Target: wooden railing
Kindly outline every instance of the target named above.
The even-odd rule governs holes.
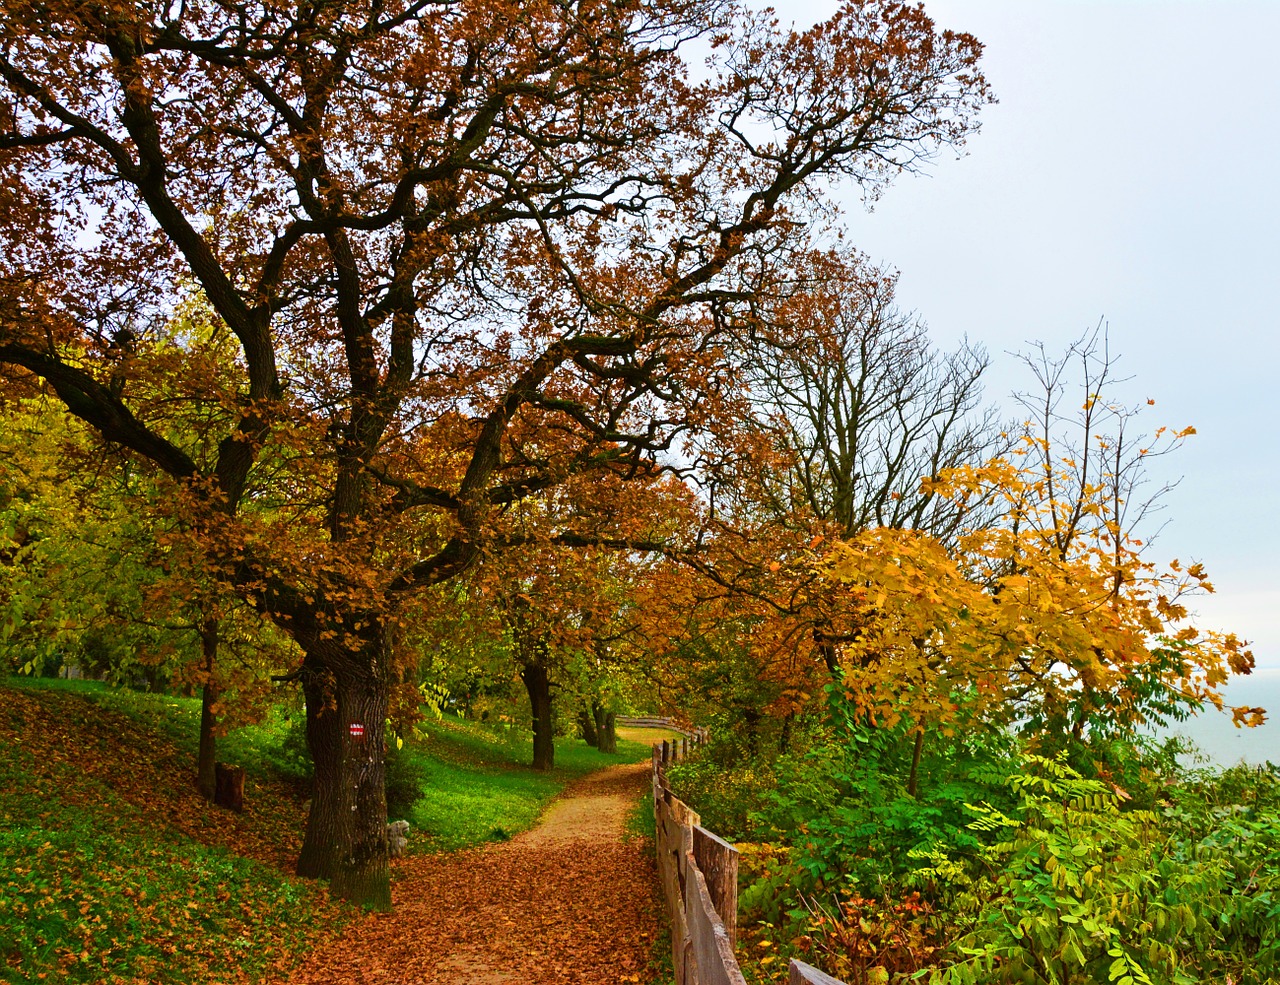
[[[650,728],[658,728],[679,733],[691,741],[699,744],[706,741],[709,732],[704,728],[691,727],[680,723],[673,718],[662,716],[620,716],[616,717],[616,724],[620,726]]]
[[[676,743],[654,744],[652,754],[652,781],[658,875],[663,889],[671,930],[675,985],[746,985],[734,953],[737,934],[737,899],[738,851],[729,843],[701,826],[699,815],[673,794],[666,776],[667,763],[683,758],[706,739],[705,731]],[[843,983],[794,958],[789,965],[789,985],[839,985]]]

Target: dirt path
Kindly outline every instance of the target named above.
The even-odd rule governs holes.
[[[623,839],[625,818],[648,783],[648,763],[615,766],[577,782],[547,811],[538,826],[506,843],[458,853],[407,859],[396,863],[393,888],[394,913],[367,916],[350,926],[341,937],[319,949],[287,979],[297,985],[491,985],[616,985],[620,982],[648,982],[651,949],[658,930],[654,865],[637,839]]]

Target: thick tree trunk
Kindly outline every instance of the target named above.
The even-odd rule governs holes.
[[[202,689],[202,701],[197,770],[197,785],[200,793],[207,801],[214,801],[216,793],[216,718],[213,708],[219,696],[219,689],[213,677],[219,640],[218,624],[216,620],[208,620],[201,625],[202,654],[204,661],[205,679]]]
[[[597,702],[593,707],[593,713],[598,737],[597,748],[604,753],[613,754],[617,753],[616,716],[615,712],[608,712]]]
[[[380,638],[368,642],[365,652],[348,654],[338,670],[324,668],[317,659],[301,677],[306,698],[308,743],[315,767],[312,804],[297,870],[299,875],[329,880],[332,894],[376,910],[391,909],[385,796],[384,735],[388,706],[388,689],[385,676],[386,658]]]
[[[521,676],[529,696],[533,721],[533,769],[543,771],[550,771],[554,765],[554,741],[552,718],[552,703],[548,671],[544,664],[536,662],[522,665]]]

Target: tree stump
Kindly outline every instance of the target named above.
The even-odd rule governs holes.
[[[214,803],[238,813],[244,812],[244,800],[245,768],[217,762],[215,772],[215,790]]]

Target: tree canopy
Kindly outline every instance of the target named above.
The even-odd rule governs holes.
[[[161,501],[200,547],[212,577],[275,621],[299,643],[317,785],[299,871],[330,878],[341,896],[388,905],[381,756],[388,687],[397,670],[393,630],[410,596],[468,570],[484,553],[522,540],[505,522],[513,503],[587,483],[606,490],[680,465],[680,455],[714,432],[725,449],[742,397],[732,341],[750,326],[761,298],[789,290],[787,272],[829,214],[826,185],[850,179],[874,197],[894,175],[967,136],[989,94],[973,37],[939,30],[918,6],[852,1],[827,22],[797,33],[719,0],[335,3],[322,5],[14,2],[0,12],[0,78],[5,94],[0,145],[0,356],[9,386],[43,385],[102,437],[163,475]],[[155,344],[194,296],[209,310],[211,336],[236,341],[216,386],[191,345],[175,356]],[[634,538],[620,515],[605,511],[568,521],[542,536],[575,543]],[[683,60],[695,40],[711,47],[710,70],[694,77]],[[198,440],[177,425],[217,401]]]

